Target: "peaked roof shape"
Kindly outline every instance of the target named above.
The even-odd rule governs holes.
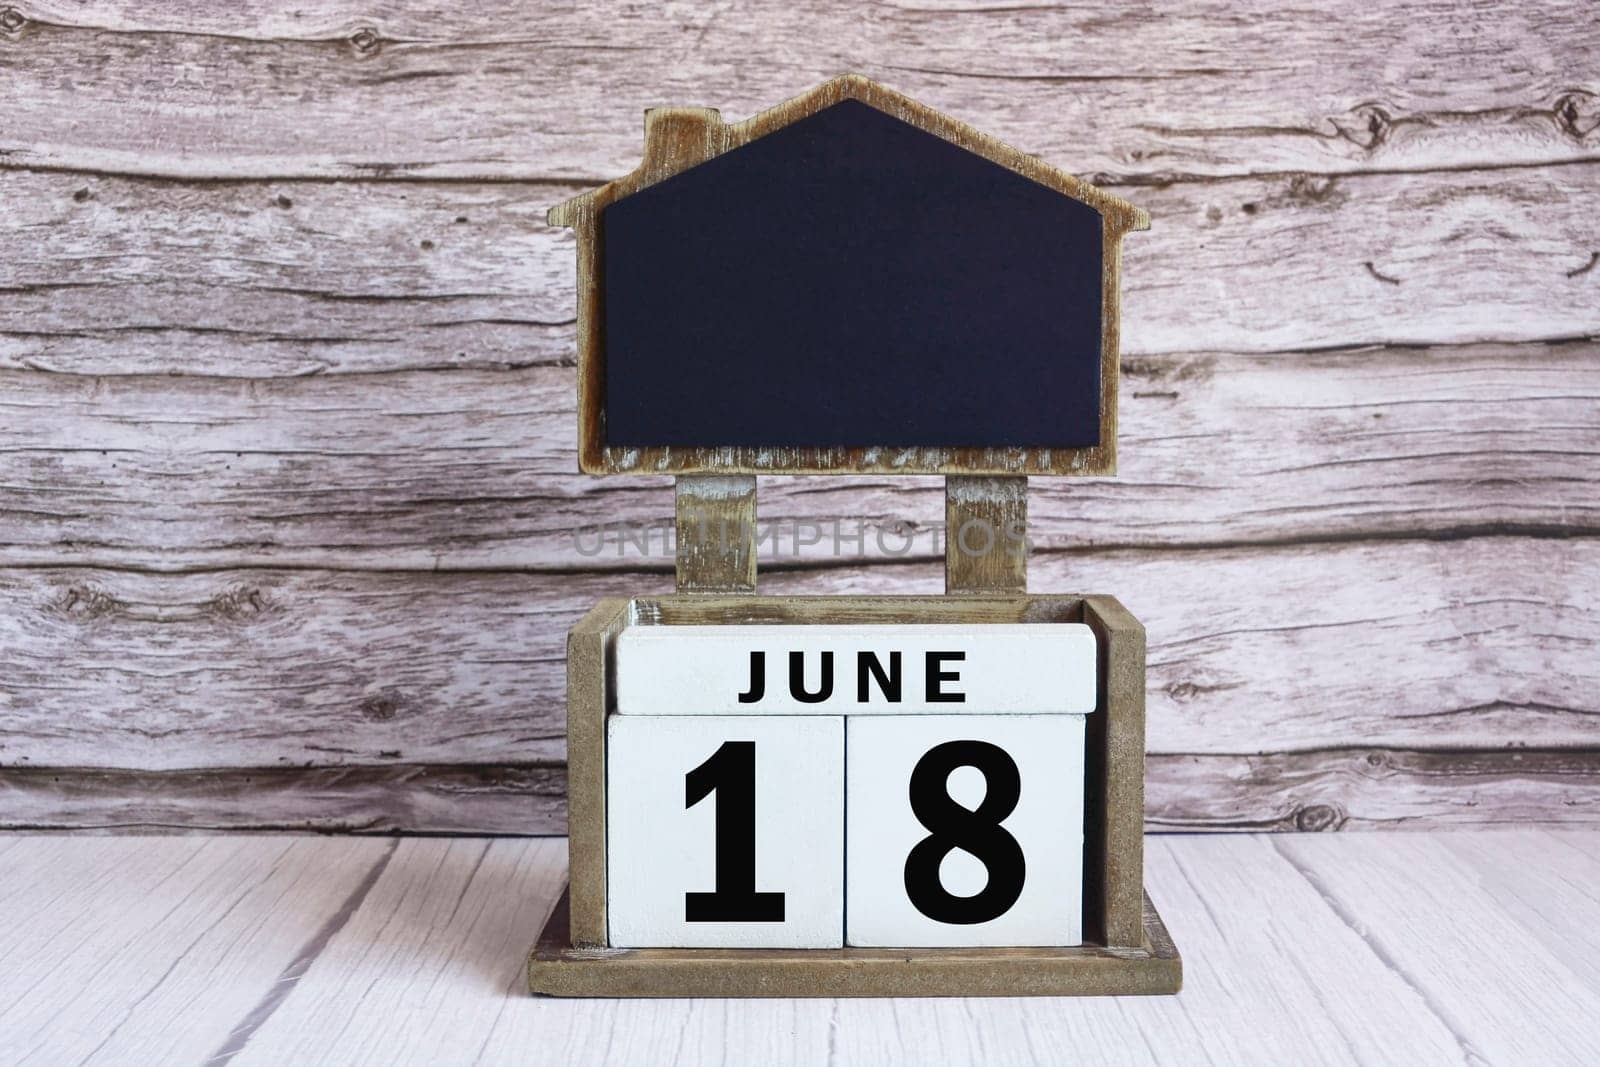
[[[833,79],[744,121],[726,124],[714,108],[664,107],[646,110],[644,155],[632,172],[550,208],[548,222],[573,229],[577,240],[578,467],[590,474],[781,474],[1108,475],[1116,473],[1120,330],[1120,244],[1127,231],[1148,229],[1149,215],[1136,206],[858,74]],[[607,228],[601,224],[609,207],[670,179],[694,180],[689,172],[770,136],[847,112],[838,106],[853,101],[907,128],[1062,197],[1063,206],[1083,206],[1099,218],[1098,363],[1094,386],[1041,395],[1077,397],[1099,409],[1093,444],[1074,433],[1023,441],[1022,420],[1007,421],[1009,435],[980,433],[955,442],[955,432],[923,438],[905,423],[883,419],[883,437],[860,442],[846,419],[805,441],[780,434],[756,444],[747,426],[719,441],[716,420],[683,412],[673,394],[693,396],[724,411],[763,411],[744,402],[771,397],[695,391],[691,377],[671,381],[665,392],[626,369],[612,382],[606,325],[617,310],[608,299]],[[688,440],[682,427],[659,440],[636,422],[611,440],[613,415],[647,409],[652,404],[679,410],[682,422],[705,429],[705,440]],[[672,304],[670,316],[711,316],[725,295],[710,290],[694,294],[655,293],[655,302]],[[710,362],[690,365],[691,375],[731,388],[749,382],[745,373],[725,377]],[[972,411],[995,410],[994,398],[962,390],[956,393]],[[980,199],[964,206],[971,226],[982,228],[990,210]],[[1078,367],[1082,345],[1061,348],[1067,366]],[[608,404],[618,382],[630,390],[613,413]],[[772,393],[777,386],[763,379],[757,392]],[[1083,411],[1063,421],[1081,428]],[[1089,317],[1068,315],[1060,321],[1087,323]],[[1062,247],[1065,258],[1076,258],[1075,244]],[[652,264],[631,258],[630,269]]]
[[[643,160],[631,173],[551,207],[546,218],[550,225],[576,227],[608,204],[846,100],[860,101],[1040,184],[1095,208],[1117,234],[1149,228],[1149,216],[1144,210],[1073,175],[859,74],[844,74],[823,83],[802,94],[735,124],[724,123],[718,110],[710,108],[655,108],[646,111],[646,148]]]

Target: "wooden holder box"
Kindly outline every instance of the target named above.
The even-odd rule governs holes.
[[[532,991],[556,996],[721,997],[1152,994],[1175,993],[1181,984],[1181,961],[1156,911],[1142,892],[1142,847],[1145,635],[1141,624],[1114,598],[1102,596],[770,597],[684,594],[601,601],[571,632],[568,640],[569,892],[553,912],[529,963]],[[1094,629],[1099,645],[1097,709],[1088,719],[1085,771],[1084,945],[1070,948],[940,949],[612,949],[607,946],[606,889],[606,717],[613,704],[609,649],[625,627],[684,624],[1041,623],[1082,622]]]

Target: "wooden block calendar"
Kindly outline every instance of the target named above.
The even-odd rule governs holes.
[[[648,111],[644,161],[636,171],[550,212],[577,232],[579,271],[579,466],[592,474],[676,474],[677,593],[601,601],[570,633],[568,647],[569,887],[529,961],[534,992],[571,996],[1046,995],[1177,992],[1181,959],[1142,889],[1144,629],[1113,597],[1026,594],[1026,476],[1114,473],[1120,237],[1148,223],[1139,209],[868,80],[847,75],[737,125],[704,108]],[[756,473],[945,474],[946,596],[757,596]]]

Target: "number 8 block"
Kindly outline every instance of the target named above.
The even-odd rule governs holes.
[[[847,721],[847,945],[866,947],[999,946],[1070,946],[1082,943],[1084,717],[1080,715],[964,715],[852,716]]]

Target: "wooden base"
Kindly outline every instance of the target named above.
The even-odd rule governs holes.
[[[569,997],[830,997],[1156,995],[1177,993],[1181,987],[1182,961],[1148,895],[1144,899],[1144,939],[1140,949],[1112,949],[1090,945],[1068,948],[836,949],[637,949],[575,948],[570,945],[568,897],[564,891],[529,960],[529,985],[534,994]]]

